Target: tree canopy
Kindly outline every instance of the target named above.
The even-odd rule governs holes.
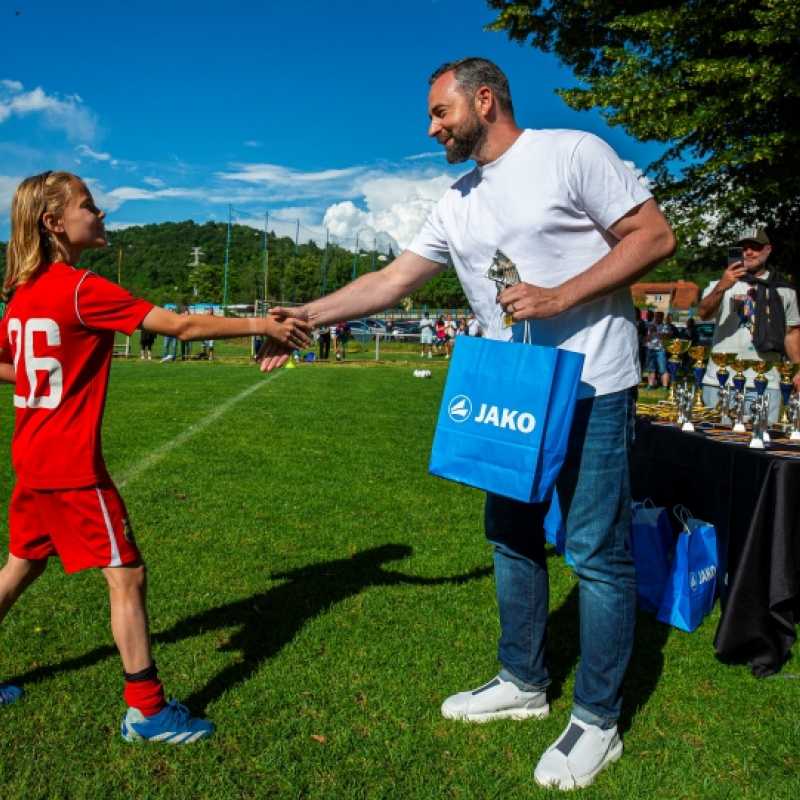
[[[499,12],[490,29],[505,31],[511,39],[553,53],[574,72],[580,86],[558,91],[570,107],[581,110],[598,108],[607,121],[643,141],[663,142],[665,154],[647,168],[654,176],[658,197],[676,230],[688,260],[712,259],[715,266],[720,263],[719,253],[705,244],[726,245],[743,227],[767,226],[784,270],[792,273],[800,251],[800,0],[576,0],[487,0],[488,5]]]

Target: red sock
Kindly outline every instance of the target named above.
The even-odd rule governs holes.
[[[126,680],[124,698],[128,706],[138,709],[144,716],[148,717],[157,714],[167,706],[162,682],[156,678],[148,680],[131,682]]]

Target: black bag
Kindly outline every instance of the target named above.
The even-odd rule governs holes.
[[[786,319],[782,299],[778,291],[779,287],[795,290],[794,285],[780,275],[774,268],[767,266],[767,275],[766,280],[747,275],[744,280],[756,286],[756,294],[754,323],[752,333],[753,345],[758,352],[770,352],[774,351],[786,356],[784,341],[786,334]]]

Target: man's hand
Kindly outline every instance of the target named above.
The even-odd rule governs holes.
[[[525,282],[521,282],[504,290],[497,298],[505,313],[511,315],[515,323],[527,319],[545,319],[553,317],[561,313],[565,310],[561,302],[561,296],[557,288],[546,289]]]
[[[742,261],[737,261],[728,266],[723,273],[717,286],[723,292],[728,290],[743,278],[747,274],[747,270]]]
[[[280,321],[290,318],[301,320],[308,323],[309,316],[305,306],[292,308],[276,307],[269,310],[270,315]]]
[[[270,313],[269,317],[265,318],[265,334],[271,339],[286,349],[297,349],[311,345],[312,341],[309,335],[311,331],[311,325],[304,319],[283,314],[277,315]]]

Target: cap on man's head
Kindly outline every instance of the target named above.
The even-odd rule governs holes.
[[[736,243],[737,246],[742,246],[748,242],[754,242],[763,245],[770,245],[770,240],[763,229],[752,229],[744,234]]]

